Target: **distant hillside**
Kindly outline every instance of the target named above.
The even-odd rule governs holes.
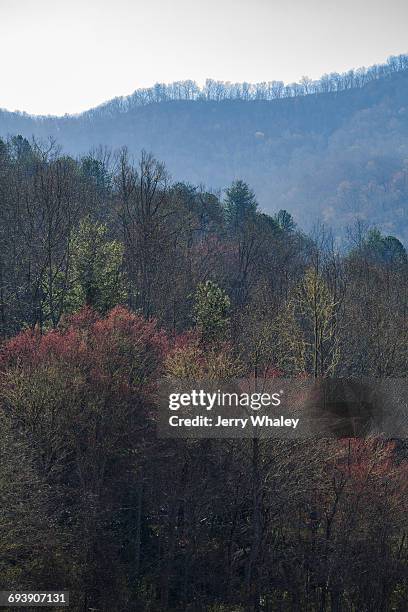
[[[327,75],[315,83],[304,79],[302,83],[289,86],[276,82],[253,85],[210,82],[201,90],[191,81],[137,91],[127,98],[119,98],[77,116],[53,117],[34,117],[21,113],[0,112],[0,136],[19,134],[40,138],[55,137],[67,153],[79,155],[99,145],[117,148],[126,145],[137,156],[142,148],[151,151],[166,164],[174,179],[196,183],[204,181],[208,188],[224,188],[235,178],[242,178],[253,187],[263,208],[270,212],[284,208],[293,213],[299,223],[307,228],[319,217],[340,232],[358,218],[375,225],[408,243],[408,55],[389,59],[388,64],[338,75]]]

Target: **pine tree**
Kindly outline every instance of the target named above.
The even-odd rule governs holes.
[[[195,295],[194,313],[195,321],[205,343],[210,342],[216,339],[224,339],[229,322],[228,313],[230,305],[230,300],[226,292],[215,283],[211,281],[198,284]]]

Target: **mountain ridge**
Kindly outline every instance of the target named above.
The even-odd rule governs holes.
[[[309,82],[309,93],[271,99],[228,97],[232,90],[219,83],[214,95],[222,98],[168,99],[145,104],[134,94],[128,97],[127,109],[122,108],[116,99],[79,115],[59,117],[35,117],[25,114],[0,111],[0,136],[19,134],[40,139],[55,138],[66,153],[76,156],[102,145],[115,150],[125,145],[136,156],[145,148],[165,162],[173,178],[222,190],[236,178],[242,178],[254,188],[262,208],[268,212],[286,208],[307,228],[318,219],[330,224],[339,235],[356,220],[375,225],[407,242],[408,234],[407,204],[408,200],[408,55],[389,60],[387,65],[372,67],[365,72],[353,70],[354,82],[367,81],[360,86],[347,86],[352,82],[351,71],[342,75],[331,75],[317,83],[329,90],[313,93]],[[162,89],[160,96],[169,95]]]
[[[184,100],[212,100],[216,101],[238,99],[249,101],[283,99],[321,93],[331,93],[360,88],[373,81],[385,78],[408,69],[408,54],[401,54],[397,56],[390,56],[386,63],[352,69],[342,73],[333,72],[329,74],[325,74],[319,79],[313,80],[305,76],[298,82],[285,85],[283,81],[267,81],[254,83],[221,81],[208,78],[202,88],[193,80],[176,81],[168,84],[156,82],[152,87],[138,88],[128,95],[115,97],[82,112],[61,115],[45,114],[34,114],[19,110],[13,111],[0,107],[0,112],[9,113],[40,120],[70,118],[76,118],[116,106],[124,112],[134,105],[141,106],[147,104],[167,101]]]

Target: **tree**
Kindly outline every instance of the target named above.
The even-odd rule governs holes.
[[[229,224],[233,230],[237,230],[241,225],[255,214],[257,210],[257,202],[254,193],[244,181],[236,179],[226,191],[225,208],[226,217]]]
[[[123,246],[117,241],[111,241],[107,240],[108,227],[87,217],[81,221],[70,242],[71,264],[70,268],[69,281],[70,288],[66,298],[68,309],[72,311],[77,310],[84,305],[90,306],[104,314],[118,304],[123,303],[126,299],[126,288],[123,270]]]
[[[407,254],[405,248],[399,240],[393,236],[383,236],[379,230],[374,228],[369,231],[364,243],[363,247],[368,257],[375,263],[388,264],[399,264],[407,262]]]
[[[131,305],[140,307],[144,315],[148,317],[152,315],[158,295],[162,295],[161,284],[162,278],[160,262],[163,250],[167,244],[168,238],[166,221],[170,211],[169,177],[164,164],[155,159],[152,154],[143,151],[138,165],[134,166],[129,159],[128,151],[124,148],[119,155],[116,182],[116,189],[119,202],[119,213],[122,224],[125,249],[125,262],[132,285],[130,290],[129,301]]]
[[[280,228],[282,230],[286,232],[292,232],[296,229],[296,224],[291,214],[284,210],[280,210],[274,217],[276,222]]]
[[[8,504],[7,514],[0,510],[2,533],[10,520],[14,523],[10,538],[0,537],[1,556],[8,576],[12,576],[11,554],[15,563],[20,563],[26,582],[32,563],[39,584],[50,585],[62,580],[74,590],[81,609],[87,609],[87,601],[109,610],[118,606],[125,610],[132,574],[122,575],[123,554],[134,559],[138,544],[138,523],[130,525],[145,465],[144,447],[149,439],[154,439],[151,390],[159,375],[167,344],[165,335],[157,329],[155,324],[118,306],[104,318],[88,307],[64,321],[59,329],[41,335],[37,329],[25,331],[4,345],[0,358],[0,423],[2,434],[0,449],[0,490],[3,505]],[[65,546],[57,564],[42,561],[51,542],[55,543],[53,554],[57,555],[60,542]],[[33,560],[26,542],[27,536],[39,558]],[[62,577],[58,574],[60,562],[66,566]],[[17,472],[17,458],[23,461]],[[11,584],[20,577],[16,571]]]
[[[334,371],[339,359],[338,346],[338,340],[336,334],[336,304],[326,283],[319,272],[313,268],[309,268],[306,273],[295,294],[295,308],[301,321],[301,325],[304,330],[307,353],[307,360],[314,378],[326,376]]]
[[[230,305],[230,301],[225,291],[212,281],[198,284],[195,295],[194,314],[195,321],[204,342],[210,342],[225,338],[229,322],[228,313]]]

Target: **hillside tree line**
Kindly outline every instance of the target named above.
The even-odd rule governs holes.
[[[407,565],[407,462],[405,441],[380,438],[295,440],[160,440],[156,434],[158,380],[231,380],[238,377],[405,377],[407,373],[408,260],[405,248],[397,238],[360,223],[350,228],[346,247],[340,247],[322,223],[306,235],[285,209],[269,215],[260,210],[255,194],[243,180],[236,180],[221,195],[187,183],[173,182],[163,164],[145,151],[135,161],[125,148],[113,153],[103,149],[78,159],[63,155],[54,141],[42,145],[17,136],[0,142],[0,579],[2,588],[70,589],[73,610],[86,611],[322,612],[406,610],[408,602]]]

